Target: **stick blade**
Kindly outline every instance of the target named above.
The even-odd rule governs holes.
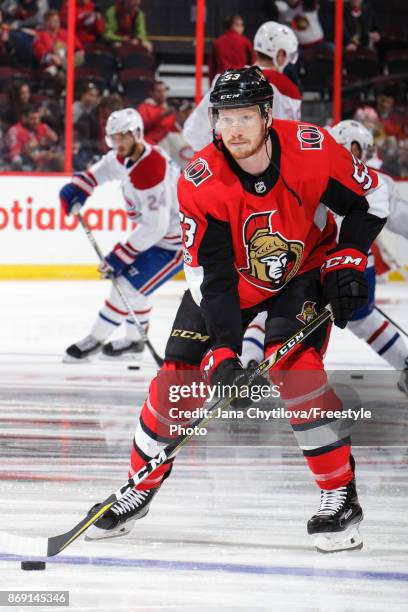
[[[78,538],[82,534],[117,501],[117,495],[113,494],[103,502],[96,512],[85,517],[75,526],[69,531],[59,535],[48,538],[47,551],[47,556],[54,556],[58,554]]]

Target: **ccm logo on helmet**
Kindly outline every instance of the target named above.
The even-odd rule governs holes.
[[[191,163],[185,168],[184,172],[184,176],[187,180],[191,182],[197,187],[204,181],[214,174],[210,170],[206,161],[202,158],[198,158]]]
[[[320,132],[316,126],[304,125],[299,125],[298,128],[297,137],[301,144],[301,150],[321,149],[324,137],[322,133]]]

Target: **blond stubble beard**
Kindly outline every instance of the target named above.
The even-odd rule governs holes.
[[[227,146],[228,151],[235,160],[246,159],[257,153],[262,147],[264,143],[264,139],[263,134],[257,143],[251,147],[239,152],[233,149],[232,150]]]

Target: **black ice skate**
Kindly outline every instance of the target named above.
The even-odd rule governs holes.
[[[316,549],[320,552],[326,553],[355,548],[362,548],[363,544],[358,527],[363,518],[363,512],[358,500],[355,479],[346,485],[333,490],[321,490],[321,500],[318,512],[308,521],[307,528],[309,534],[313,536]]]
[[[117,537],[126,535],[133,529],[135,521],[146,516],[149,510],[150,503],[157,492],[159,488],[143,490],[132,489],[121,499],[114,504],[109,510],[88,529],[85,540],[96,540]],[[97,503],[91,508],[89,512],[90,514],[102,504]]]
[[[67,348],[65,354],[62,361],[66,363],[85,362],[89,361],[88,357],[93,354],[98,352],[101,350],[102,344],[91,335],[88,335],[87,337],[75,344],[73,344]]]
[[[133,341],[130,339],[125,337],[113,341],[103,345],[101,358],[103,359],[122,358],[127,359],[132,358],[139,354],[143,352],[145,346],[142,340],[137,341]]]
[[[405,360],[405,365],[404,369],[400,372],[400,377],[397,384],[399,390],[404,393],[408,396],[408,356]]]

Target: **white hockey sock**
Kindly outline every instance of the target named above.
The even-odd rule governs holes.
[[[252,359],[259,363],[264,359],[264,350],[265,324],[267,313],[263,312],[258,314],[248,327],[243,338],[243,348],[241,358],[241,362],[245,368]]]
[[[151,309],[149,305],[149,299],[145,296],[139,293],[139,298],[136,304],[133,306],[135,315],[137,319],[146,330],[149,324]],[[126,336],[133,341],[137,341],[140,340],[140,334],[136,326],[130,318],[129,316],[126,320]]]
[[[402,370],[405,365],[405,359],[408,355],[408,348],[395,327],[390,323],[377,311],[373,310],[368,316],[362,319],[354,321],[350,321],[348,324],[349,329],[358,337],[366,341],[368,345],[372,348],[396,370]]]
[[[128,319],[128,313],[119,295],[113,285],[110,294],[104,305],[100,311],[91,331],[92,335],[101,342],[107,339],[110,334],[118,327]],[[136,289],[124,278],[117,278],[118,282],[122,290],[125,294],[132,307],[135,311],[149,311],[148,299]],[[137,340],[141,338],[134,325],[130,323],[126,325],[128,333],[128,328],[132,328],[132,334],[126,334],[133,340]],[[149,319],[145,315],[143,320]]]

